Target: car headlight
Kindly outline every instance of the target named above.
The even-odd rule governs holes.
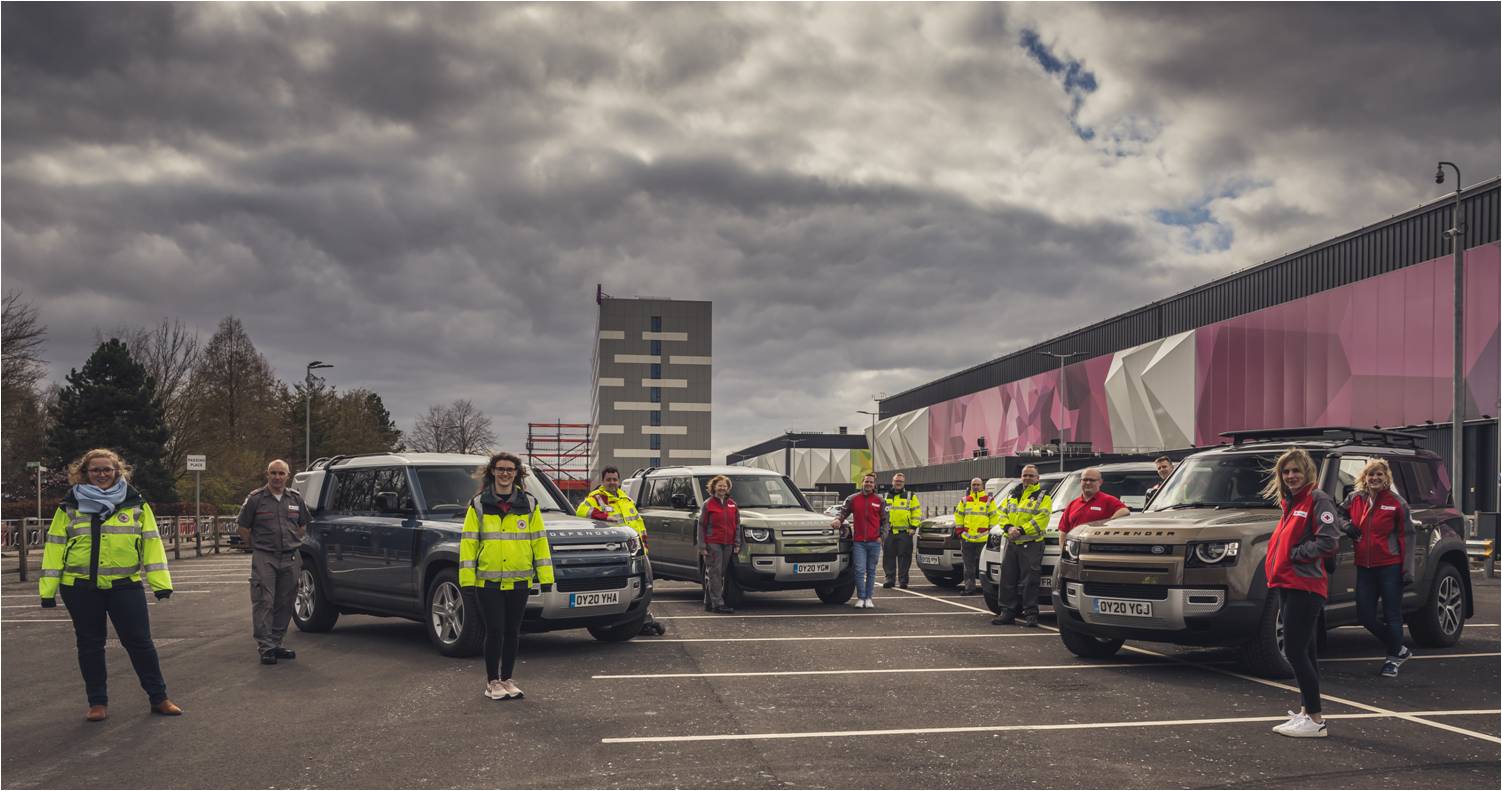
[[[1234,565],[1239,557],[1239,541],[1224,541],[1192,542],[1186,547],[1186,567],[1226,566]]]
[[[1062,553],[1065,560],[1078,560],[1080,553],[1080,541],[1077,539],[1067,539],[1063,542]]]
[[[753,542],[763,543],[771,540],[774,532],[769,528],[750,528],[746,530],[747,537]]]
[[[627,540],[626,545],[628,551],[630,555],[635,556],[641,553],[642,549],[642,543],[637,537],[633,537]]]

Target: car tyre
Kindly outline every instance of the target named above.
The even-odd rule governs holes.
[[[316,567],[313,562],[305,555],[302,559],[293,610],[293,621],[300,631],[314,633],[328,632],[333,628],[340,613],[327,598]]]
[[[1080,632],[1064,626],[1061,622],[1059,630],[1060,638],[1067,649],[1075,655],[1084,658],[1099,659],[1108,658],[1116,654],[1124,643],[1121,639],[1100,638]]]
[[[1257,632],[1253,639],[1244,644],[1241,650],[1241,660],[1245,669],[1255,675],[1271,679],[1291,677],[1294,671],[1285,656],[1282,618],[1278,594],[1269,590],[1263,612],[1258,624]]]
[[[930,583],[938,587],[945,588],[958,588],[961,582],[961,577],[957,575],[942,575],[924,571],[923,575]]]
[[[479,613],[468,613],[455,569],[449,568],[441,571],[430,580],[426,597],[423,622],[430,641],[442,655],[452,657],[468,657],[480,653],[484,637],[483,619]]]
[[[842,583],[836,582],[815,587],[815,591],[820,601],[826,604],[843,604],[849,601],[854,594],[855,584],[853,579]]]
[[[619,643],[628,641],[640,634],[645,623],[646,613],[645,609],[638,617],[624,623],[606,627],[591,626],[587,628],[588,633],[597,640],[609,643]]]
[[[990,584],[986,581],[982,579],[982,591],[984,600],[986,605],[993,614],[1000,614],[1001,610],[1001,606],[999,600],[999,587]]]
[[[1457,643],[1463,633],[1465,618],[1465,583],[1459,571],[1449,563],[1440,563],[1436,569],[1429,596],[1423,607],[1407,616],[1407,622],[1413,637],[1419,645],[1427,647],[1448,647]]]

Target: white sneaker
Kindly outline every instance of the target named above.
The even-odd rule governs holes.
[[[868,598],[866,601],[866,608],[875,608],[876,606],[873,600]]]
[[[1316,723],[1309,716],[1304,716],[1289,726],[1277,732],[1281,735],[1294,738],[1322,738],[1328,736],[1327,724],[1323,722]]]
[[[1273,727],[1272,731],[1280,733],[1285,729],[1295,724],[1302,719],[1307,718],[1307,715],[1301,712],[1288,711],[1289,719]]]
[[[863,599],[856,599],[854,605],[855,608],[866,608],[866,601]]]
[[[487,682],[484,696],[492,700],[501,700],[509,698],[510,694],[500,680],[492,680]]]
[[[507,679],[500,682],[508,697],[511,698],[520,699],[525,697],[523,691],[511,680]]]

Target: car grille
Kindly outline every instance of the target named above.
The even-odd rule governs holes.
[[[1173,547],[1166,545],[1132,544],[1120,544],[1088,542],[1086,546],[1088,552],[1108,554],[1132,554],[1149,555],[1161,557],[1174,554]],[[1154,547],[1163,547],[1161,552],[1153,552]]]
[[[557,589],[562,592],[576,592],[606,590],[615,590],[625,587],[628,583],[628,578],[622,577],[605,577],[599,578],[569,579],[565,578],[557,580]]]
[[[1167,600],[1167,588],[1160,586],[1115,583],[1085,582],[1084,587],[1084,593],[1089,596],[1106,597],[1115,597],[1154,600]]]
[[[793,553],[785,556],[788,561],[795,562],[831,562],[836,561],[838,557],[837,553],[811,553],[805,554]]]

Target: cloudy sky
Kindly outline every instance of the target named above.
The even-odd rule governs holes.
[[[430,403],[468,397],[494,418],[503,443],[519,444],[528,420],[587,420],[595,283],[616,296],[659,295],[715,301],[714,448],[718,456],[783,431],[865,427],[870,394],[901,390],[1405,210],[1454,188],[1432,183],[1435,159],[1457,161],[1468,184],[1499,175],[1499,5],[940,4],[720,5],[5,5],[3,11],[3,282],[40,309],[55,380],[88,356],[96,328],[179,317],[208,335],[222,315],[236,314],[284,379],[297,379],[308,359],[334,361],[330,384],[379,391],[404,429]],[[485,371],[530,371],[524,382]]]

